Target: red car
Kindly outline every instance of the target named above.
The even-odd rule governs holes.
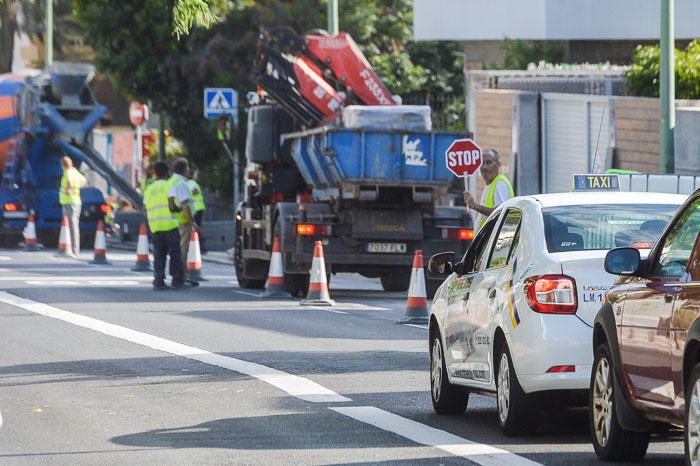
[[[626,460],[641,461],[646,454],[652,425],[660,423],[684,428],[686,460],[688,464],[700,464],[700,244],[698,240],[700,229],[700,190],[697,190],[681,207],[656,242],[647,258],[643,259],[636,248],[616,248],[608,253],[605,260],[605,271],[621,276],[608,292],[606,302],[595,318],[593,342],[594,358],[590,388],[590,423],[593,446],[598,457],[604,460]]]

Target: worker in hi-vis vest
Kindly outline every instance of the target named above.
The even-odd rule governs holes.
[[[514,196],[514,192],[511,184],[507,177],[500,172],[500,155],[497,150],[490,148],[482,151],[482,164],[480,172],[486,184],[481,196],[480,203],[477,203],[469,192],[464,192],[464,201],[466,206],[480,214],[478,224],[480,229],[486,219],[493,211],[496,207]]]
[[[63,175],[60,181],[59,200],[62,210],[62,215],[68,218],[68,222],[71,245],[71,251],[67,254],[72,257],[79,257],[80,253],[80,238],[79,221],[82,208],[81,189],[86,183],[86,178],[73,165],[72,159],[65,155],[61,160],[61,166],[63,170]]]
[[[169,194],[171,186],[169,180],[169,172],[167,163],[163,161],[157,161],[154,167],[156,180],[147,186],[144,193],[144,201],[149,226],[152,236],[154,260],[154,274],[153,289],[157,292],[168,288],[165,283],[165,272],[166,258],[170,256],[170,274],[172,279],[171,284],[174,289],[181,288],[184,283],[184,269],[180,246],[180,236],[178,228],[178,222],[174,213],[170,211],[169,200]]]

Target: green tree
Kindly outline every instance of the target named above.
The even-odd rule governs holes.
[[[523,70],[527,68],[530,63],[538,63],[542,61],[549,63],[560,63],[564,61],[565,55],[564,48],[561,42],[555,41],[535,41],[515,39],[515,40],[506,38],[501,45],[504,52],[504,69],[510,69]]]
[[[165,113],[176,137],[184,142],[190,159],[201,168],[204,183],[226,196],[230,194],[231,178],[227,160],[215,138],[216,123],[202,118],[202,91],[204,87],[231,87],[239,90],[242,98],[246,91],[256,89],[250,77],[260,31],[287,25],[299,33],[326,26],[326,3],[322,0],[246,0],[209,2],[212,12],[222,19],[209,29],[194,27],[188,36],[174,36],[170,27],[168,0],[74,0],[76,15],[85,30],[89,43],[96,48],[99,68],[113,77],[118,86],[128,97],[143,101],[151,100],[155,110]],[[461,55],[458,44],[412,43],[412,10],[410,0],[342,0],[340,4],[341,29],[351,34],[389,88],[394,94],[455,95],[462,96]],[[459,119],[460,105],[452,105],[449,111],[454,120]],[[233,142],[243,149],[243,137]],[[246,114],[240,113],[240,119],[244,124]]]
[[[630,69],[626,74],[629,91],[634,96],[659,97],[660,67],[660,49],[658,45],[652,46],[638,46],[635,51]],[[700,40],[696,39],[691,42],[685,50],[675,49],[674,57],[676,98],[683,99],[700,99]]]

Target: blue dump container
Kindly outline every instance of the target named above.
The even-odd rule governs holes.
[[[321,198],[338,196],[342,185],[354,184],[359,185],[421,187],[445,189],[453,175],[447,170],[445,162],[445,151],[454,140],[467,137],[463,134],[436,131],[418,132],[318,128],[313,130],[283,135],[281,140],[291,142],[291,154],[305,180]]]

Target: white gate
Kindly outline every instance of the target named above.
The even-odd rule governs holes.
[[[542,100],[541,128],[542,132],[542,175],[543,193],[571,191],[571,175],[578,173],[599,173],[610,167],[610,156],[613,143],[613,133],[610,128],[610,98],[603,96],[543,93]]]

